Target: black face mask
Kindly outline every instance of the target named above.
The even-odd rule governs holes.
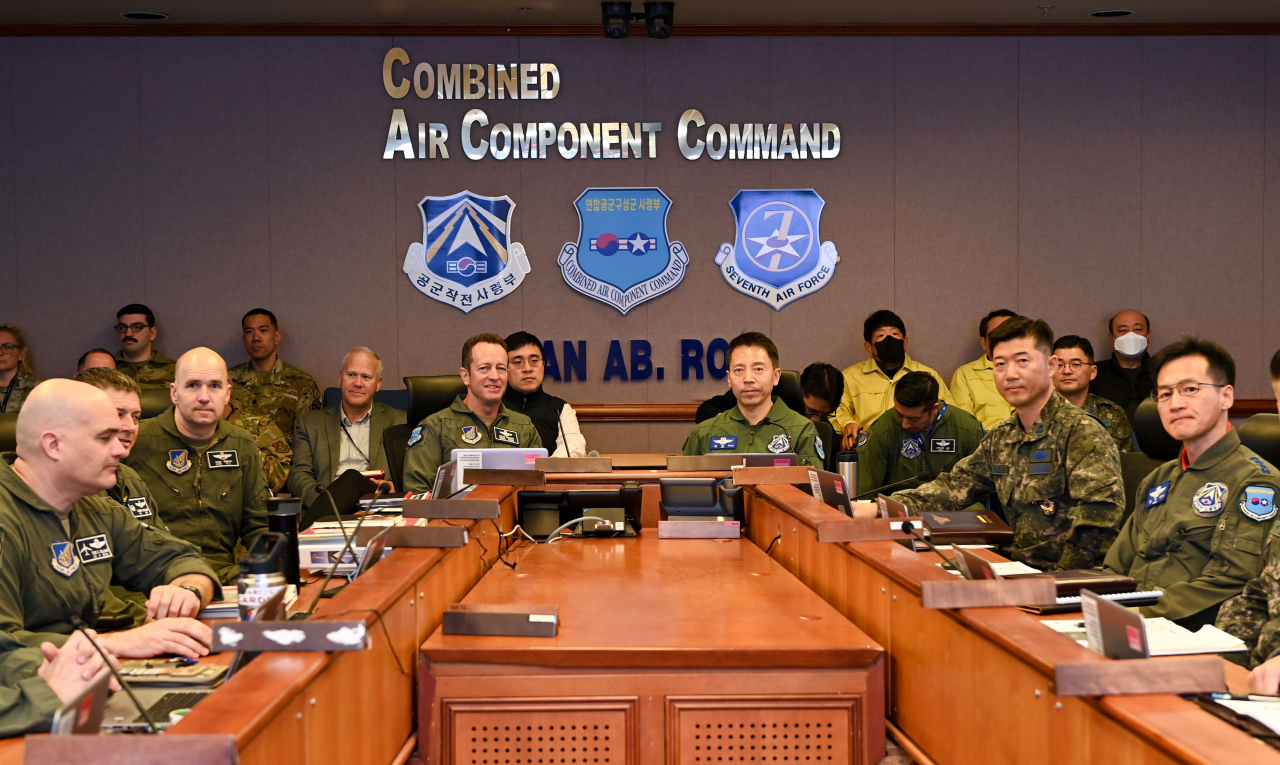
[[[893,336],[887,336],[874,344],[877,356],[882,363],[894,366],[902,364],[905,359],[905,349],[903,340]]]

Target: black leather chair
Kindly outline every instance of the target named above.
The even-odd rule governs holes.
[[[1261,413],[1252,416],[1239,427],[1239,436],[1243,444],[1256,453],[1273,467],[1280,467],[1280,416],[1273,413]]]
[[[374,394],[374,401],[407,412],[408,408],[408,391],[403,389],[381,390]],[[337,387],[329,387],[323,391],[322,404],[325,408],[338,405],[341,401],[341,389]]]
[[[407,451],[407,442],[413,429],[417,425],[408,423],[386,427],[383,434],[384,448],[390,474],[389,479],[399,491],[404,492],[403,477],[405,456]]]
[[[831,472],[835,472],[835,459],[839,443],[836,438],[834,428],[829,421],[825,419],[815,423],[819,438],[822,442],[825,454],[824,465],[824,469]]]
[[[783,370],[778,384],[773,392],[780,397],[786,405],[798,414],[804,415],[805,410],[799,372],[792,370]]]
[[[436,376],[416,376],[403,378],[408,394],[407,423],[411,426],[417,426],[423,419],[436,412],[449,407],[457,396],[465,394],[466,388],[459,375],[440,375]]]
[[[143,388],[140,393],[141,419],[149,419],[157,416],[173,405],[169,388],[166,386],[161,388]]]
[[[10,452],[16,450],[16,439],[17,413],[0,414],[0,452]]]
[[[1132,425],[1139,447],[1144,454],[1162,462],[1178,457],[1182,447],[1181,443],[1166,431],[1160,419],[1156,403],[1152,398],[1145,398],[1138,406]]]

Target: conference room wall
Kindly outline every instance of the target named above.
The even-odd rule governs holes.
[[[841,367],[863,359],[860,322],[874,308],[893,307],[909,324],[912,355],[947,375],[978,354],[976,319],[1001,305],[1047,319],[1059,333],[1084,333],[1106,354],[1106,318],[1120,307],[1139,306],[1153,320],[1155,346],[1188,332],[1221,339],[1237,358],[1240,397],[1270,396],[1265,363],[1280,342],[1280,312],[1266,304],[1278,285],[1280,47],[1275,37],[998,38],[605,38],[189,38],[0,38],[0,311],[26,328],[41,376],[69,375],[78,354],[95,345],[115,348],[114,311],[129,301],[149,303],[161,321],[160,347],[172,355],[205,343],[239,363],[238,319],[249,306],[269,306],[284,322],[284,357],[332,385],[343,350],[364,343],[383,353],[390,388],[404,375],[453,371],[462,339],[475,332],[529,330],[551,340],[588,341],[588,380],[548,385],[570,401],[695,401],[725,389],[723,380],[680,380],[679,342],[759,329],[776,338],[788,369],[825,359]],[[578,237],[572,201],[587,186],[658,185],[672,198],[668,234],[688,247],[692,263],[680,287],[623,315],[567,288],[554,261],[562,244]],[[528,249],[534,270],[515,294],[466,314],[425,297],[399,272],[407,247],[423,235],[418,200],[465,189],[515,200],[512,237]],[[842,258],[831,285],[779,312],[728,287],[712,258],[735,229],[728,202],[740,188],[809,188],[826,199],[820,234],[837,245]],[[462,115],[474,106],[495,122],[661,121],[658,159],[467,161],[457,142]],[[547,102],[392,100],[381,87],[381,61],[398,44],[418,63],[552,61],[562,72],[560,96]],[[836,122],[842,131],[842,151],[835,161],[683,160],[674,144],[678,117],[687,108],[699,108],[710,122]],[[450,128],[450,160],[381,159],[391,109],[400,107],[412,122],[443,122]],[[589,424],[590,444],[606,452],[678,449],[687,424]],[[606,353],[611,340],[649,339],[664,381],[602,381]]]

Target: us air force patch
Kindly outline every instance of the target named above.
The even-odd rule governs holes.
[[[153,516],[153,514],[145,497],[140,497],[127,500],[126,505],[134,517],[140,519]]]
[[[1171,487],[1171,481],[1166,481],[1151,488],[1146,497],[1144,503],[1144,508],[1148,508],[1162,504],[1167,498],[1168,492]]]
[[[955,439],[931,439],[931,444],[930,451],[933,453],[955,453]]]
[[[612,306],[624,314],[636,306],[677,287],[687,270],[688,256],[682,243],[669,241],[666,226],[671,200],[657,187],[638,188],[588,188],[573,202],[580,221],[579,240],[564,244],[557,259],[566,283],[576,291]]]
[[[790,440],[788,436],[780,434],[772,437],[767,447],[770,452],[775,454],[787,452],[790,448]]]
[[[238,452],[235,450],[222,450],[206,452],[209,466],[212,469],[227,469],[240,467],[238,459]]]
[[[113,554],[105,534],[101,534],[75,540],[75,547],[78,558],[86,564],[89,564],[112,558]]]
[[[169,459],[165,466],[172,472],[180,475],[191,469],[192,465],[186,450],[169,450]]]
[[[461,439],[468,444],[473,444],[478,443],[481,439],[481,435],[477,426],[464,426],[461,431]]]
[[[512,430],[494,427],[494,433],[493,440],[498,443],[502,443],[514,446],[519,446],[518,432]]]
[[[422,426],[417,426],[412,431],[407,443],[407,447],[411,447],[422,441]]]
[[[51,565],[54,570],[66,577],[73,575],[80,568],[80,561],[76,558],[74,545],[69,541],[53,542],[51,548]]]
[[[737,230],[734,243],[722,243],[715,259],[730,286],[779,310],[792,301],[813,293],[830,282],[839,258],[833,242],[820,242],[819,221],[825,202],[813,189],[786,189],[782,190],[740,190],[729,203],[734,213]]]
[[[1250,486],[1245,489],[1244,495],[1240,502],[1240,509],[1247,516],[1257,521],[1265,521],[1274,517],[1277,512],[1275,501],[1275,490],[1268,487]]]
[[[518,287],[531,269],[524,247],[520,243],[509,241],[510,223],[515,205],[508,196],[487,197],[464,191],[447,197],[424,197],[418,205],[424,224],[423,241],[414,243],[409,247],[402,268],[417,289],[432,298],[466,312],[508,295]]]
[[[1203,517],[1210,517],[1219,514],[1223,508],[1227,491],[1226,485],[1218,482],[1209,482],[1196,492],[1192,499],[1192,508],[1199,515]]]
[[[902,442],[900,453],[905,459],[916,459],[922,452],[921,444],[914,439],[908,438]]]
[[[815,436],[814,441],[815,449],[818,455],[821,459],[825,460],[825,453],[824,446],[820,437]]]
[[[719,436],[710,439],[710,447],[712,451],[725,451],[737,449],[737,436]]]

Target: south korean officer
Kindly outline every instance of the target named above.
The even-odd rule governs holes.
[[[1186,337],[1162,349],[1151,360],[1158,410],[1165,429],[1184,444],[1179,457],[1157,468],[1140,483],[1135,496],[1135,507],[1106,556],[1104,566],[1107,570],[1134,578],[1140,590],[1160,590],[1164,593],[1156,604],[1139,609],[1144,617],[1164,617],[1194,631],[1204,624],[1213,624],[1223,602],[1241,593],[1247,582],[1262,572],[1263,550],[1276,515],[1277,469],[1242,444],[1228,417],[1234,398],[1235,363],[1225,349],[1211,341]]]
[[[823,447],[813,422],[791,409],[779,398],[775,401],[771,393],[780,380],[779,354],[776,345],[766,336],[757,332],[745,332],[736,337],[728,344],[727,356],[729,383],[737,404],[733,408],[697,425],[685,442],[683,453],[690,456],[732,453],[796,453],[802,464],[821,468],[824,463]]]

